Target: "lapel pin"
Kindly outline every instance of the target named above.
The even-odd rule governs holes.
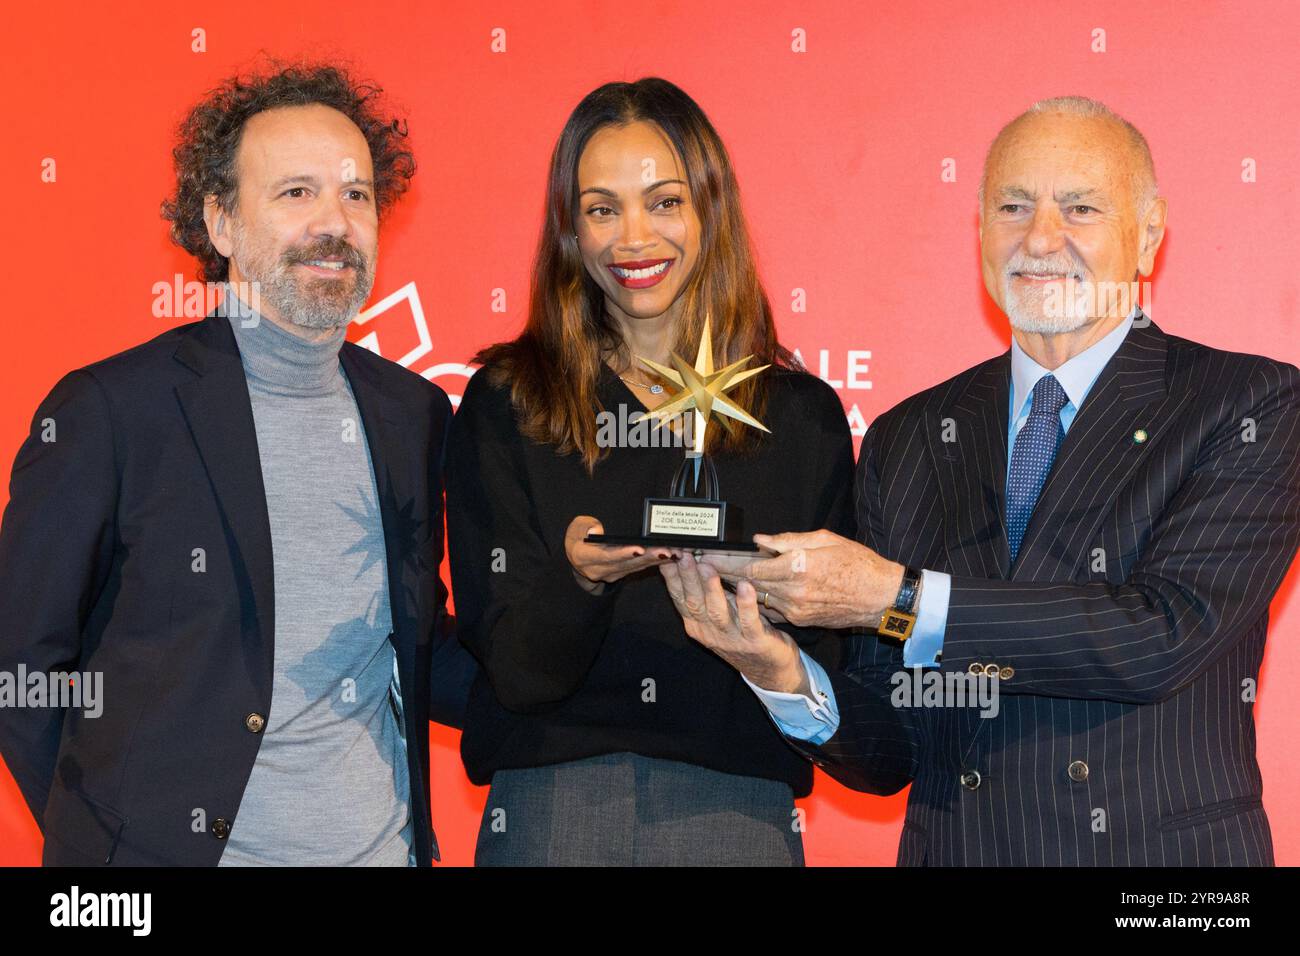
[[[1132,436],[1132,439],[1135,444],[1142,444],[1149,438],[1147,431],[1140,428],[1135,430]]]

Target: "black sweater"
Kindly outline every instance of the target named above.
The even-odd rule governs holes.
[[[461,752],[470,780],[485,785],[497,769],[543,766],[619,751],[675,760],[734,774],[784,780],[799,797],[811,791],[811,766],[779,733],[759,700],[733,668],[687,636],[658,570],[651,568],[590,594],[577,583],[563,547],[565,531],[575,515],[594,515],[608,534],[639,534],[643,498],[666,496],[685,449],[616,447],[589,478],[577,454],[558,455],[553,446],[534,443],[519,434],[507,387],[493,388],[484,369],[470,380],[451,428],[446,469],[448,543],[459,636],[483,667],[471,691]],[[769,401],[761,420],[772,432],[748,455],[712,454],[723,498],[744,508],[743,535],[829,529],[852,538],[852,444],[843,409],[835,392],[812,374],[769,368]],[[628,417],[645,408],[618,376],[604,366],[597,393],[604,408],[616,414],[626,404]],[[784,625],[804,645],[820,636]]]

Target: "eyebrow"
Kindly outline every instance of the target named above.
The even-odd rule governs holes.
[[[313,186],[319,185],[319,179],[315,176],[304,174],[285,176],[274,182],[270,188],[276,190],[293,183],[302,183]],[[360,186],[373,187],[373,182],[369,179],[359,179],[346,180],[346,186]]]
[[[679,179],[663,179],[649,185],[643,190],[643,194],[651,192],[664,185],[671,184],[689,185],[684,181]],[[617,198],[617,194],[610,190],[600,187],[590,187],[580,192],[580,197],[584,196],[588,193],[595,193],[612,198]]]
[[[1057,203],[1073,203],[1083,199],[1098,197],[1102,194],[1096,189],[1087,188],[1068,191],[1054,195]],[[1037,195],[1031,191],[1022,187],[1008,187],[999,191],[999,198],[1004,199],[1009,198],[1020,199],[1031,202],[1037,201]]]

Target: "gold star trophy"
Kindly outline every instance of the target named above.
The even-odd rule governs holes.
[[[586,541],[615,545],[638,544],[662,544],[695,549],[752,553],[760,549],[750,541],[737,540],[741,528],[742,510],[720,498],[716,469],[704,450],[706,429],[714,416],[730,433],[734,428],[729,418],[771,433],[766,427],[736,403],[725,397],[724,393],[770,366],[743,369],[754,357],[749,355],[715,372],[711,346],[710,323],[706,316],[693,368],[676,352],[670,353],[674,369],[636,355],[637,359],[664,379],[678,386],[667,402],[636,417],[652,419],[660,429],[683,415],[691,415],[690,444],[672,482],[668,497],[644,499],[642,537],[588,534]]]

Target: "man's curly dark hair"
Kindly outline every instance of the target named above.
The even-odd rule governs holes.
[[[383,89],[371,83],[354,82],[344,67],[322,64],[298,64],[281,67],[272,73],[230,78],[206,95],[179,126],[177,143],[172,152],[176,175],[176,192],[162,203],[162,216],[171,223],[170,238],[199,260],[199,278],[204,281],[225,281],[230,264],[210,242],[204,219],[204,198],[214,193],[222,210],[234,211],[237,200],[236,155],[246,121],[257,113],[278,107],[319,104],[334,108],[356,123],[369,145],[374,172],[376,204],[381,217],[406,190],[415,171],[414,156],[406,146],[407,128],[405,121],[384,116],[377,105]]]

